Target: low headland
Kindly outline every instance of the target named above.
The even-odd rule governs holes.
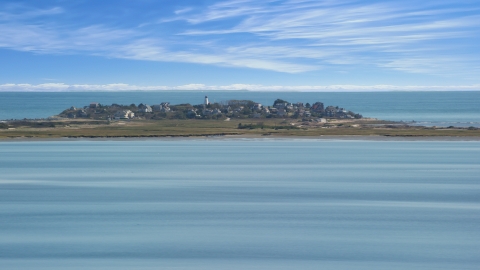
[[[480,129],[473,127],[466,128],[458,127],[428,127],[416,126],[403,122],[386,121],[372,118],[364,118],[361,114],[336,106],[324,106],[323,102],[304,103],[292,103],[279,99],[275,100],[272,105],[265,105],[249,100],[231,100],[220,103],[210,103],[206,96],[204,102],[198,105],[184,104],[172,105],[166,102],[155,105],[139,104],[121,105],[117,104],[105,105],[94,102],[81,108],[70,107],[57,115],[47,119],[35,120],[31,119],[0,121],[0,139],[39,139],[72,138],[150,138],[223,136],[242,137],[301,137],[305,138],[340,137],[350,137],[354,136],[384,138],[460,138],[471,139],[480,138]]]

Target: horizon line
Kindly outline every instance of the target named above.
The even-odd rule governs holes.
[[[320,85],[298,85],[294,86],[278,85],[244,84],[217,85],[195,84],[190,84],[174,86],[141,86],[122,83],[104,84],[70,84],[60,83],[26,84],[18,84],[8,83],[6,84],[0,84],[0,92],[114,92],[137,91],[236,91],[259,92],[412,92],[416,91],[421,92],[429,91],[427,92],[464,91],[480,91],[480,84],[462,85],[423,85],[408,85],[404,86],[383,84],[373,85],[352,85],[348,84]]]

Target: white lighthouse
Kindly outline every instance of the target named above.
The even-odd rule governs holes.
[[[208,98],[206,95],[205,98],[204,104],[206,107],[209,103]]]

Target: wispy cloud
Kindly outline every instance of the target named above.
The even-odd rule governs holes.
[[[184,32],[184,35],[206,36],[219,35],[231,35],[237,33],[249,33],[269,41],[270,48],[285,41],[299,40],[288,49],[284,47],[282,56],[271,56],[289,58],[299,57],[320,60],[325,63],[334,64],[354,64],[350,61],[344,61],[340,58],[355,59],[381,67],[417,73],[457,73],[449,67],[453,59],[465,66],[461,72],[474,68],[477,64],[466,62],[451,51],[451,43],[440,52],[443,43],[438,41],[453,40],[479,35],[480,18],[478,8],[468,9],[451,8],[442,6],[428,6],[420,4],[400,6],[388,3],[362,5],[356,0],[346,5],[337,2],[309,1],[287,1],[269,10],[265,4],[255,1],[246,1],[251,7],[235,6],[235,1],[222,5],[214,5],[202,16],[193,19],[195,23],[206,22],[217,18],[214,14],[224,14],[221,16],[242,16],[246,17],[240,23],[228,29],[209,30],[205,31],[197,29]],[[254,44],[249,48],[244,48],[244,52],[262,51]],[[449,55],[449,60],[443,62],[439,59],[438,55]],[[412,59],[421,59],[422,63],[421,68],[417,67],[419,62]],[[435,48],[428,50],[432,45],[431,41],[436,41]],[[422,53],[414,53],[419,48],[423,48]],[[471,13],[457,14],[467,10]],[[273,48],[272,52],[280,50]],[[474,56],[478,61],[478,54]],[[471,14],[476,10],[477,14]]]
[[[128,42],[139,34],[129,29],[114,29],[99,25],[95,25],[68,31],[63,31],[50,27],[43,27],[36,25],[6,24],[0,24],[0,47],[9,48],[22,51],[28,51],[40,53],[51,53],[55,54],[81,52],[98,53],[105,56],[105,51],[117,48],[119,43]]]
[[[42,9],[30,9],[17,12],[12,11],[8,12],[4,11],[0,11],[0,21],[24,20],[40,17],[45,16],[55,15],[63,13],[65,11],[60,7],[52,7],[54,8]]]
[[[480,91],[480,84],[466,85],[450,85],[446,86],[434,85],[427,86],[415,85],[399,86],[401,85],[307,85],[293,86],[271,85],[245,84],[216,85],[194,84],[190,84],[174,86],[143,86],[120,83],[95,85],[87,84],[77,84],[49,83],[43,84],[6,84],[0,85],[0,92],[30,92],[34,91],[43,92],[60,92],[83,91],[159,91],[174,90],[205,91],[209,90],[218,91],[234,90],[259,91],[288,91],[311,92],[336,92],[340,91],[349,92],[368,92],[391,91]]]
[[[299,73],[323,69],[341,70],[343,66],[355,67],[359,65],[413,73],[423,73],[447,76],[469,76],[480,68],[480,55],[476,53],[467,54],[476,50],[480,33],[480,17],[478,5],[470,1],[368,1],[348,0],[344,1],[322,0],[228,0],[215,2],[207,6],[186,6],[171,9],[171,16],[157,18],[153,21],[145,21],[130,27],[118,23],[104,22],[85,25],[65,24],[55,18],[60,14],[68,14],[75,11],[59,7],[40,9],[25,8],[0,10],[0,47],[40,53],[76,53],[148,61],[176,62],[270,70],[278,72]]]
[[[165,48],[158,45],[159,41],[148,39],[144,39],[119,48],[110,55],[119,58],[152,61],[181,62],[204,64],[211,64],[224,66],[252,68],[259,69],[272,70],[282,72],[297,73],[317,69],[317,67],[310,65],[290,63],[278,60],[258,57],[254,54],[249,55],[245,54],[241,55],[233,53],[224,52],[220,53],[195,52],[178,50],[173,52]]]
[[[175,11],[174,13],[178,15],[181,14],[187,13],[193,10],[193,8],[189,7],[187,8],[180,9]]]

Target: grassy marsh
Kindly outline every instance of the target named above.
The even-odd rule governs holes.
[[[294,119],[233,119],[229,121],[213,120],[147,120],[113,121],[113,122],[89,120],[61,120],[40,122],[36,121],[28,121],[12,122],[0,129],[0,138],[51,138],[74,137],[98,138],[121,137],[181,137],[227,135],[252,136],[277,136],[281,137],[296,136],[307,136],[311,137],[322,136],[390,136],[410,137],[429,136],[476,137],[480,137],[480,129],[452,128],[435,128],[417,127],[369,119],[353,120],[336,120],[321,124],[314,122],[300,122]]]

